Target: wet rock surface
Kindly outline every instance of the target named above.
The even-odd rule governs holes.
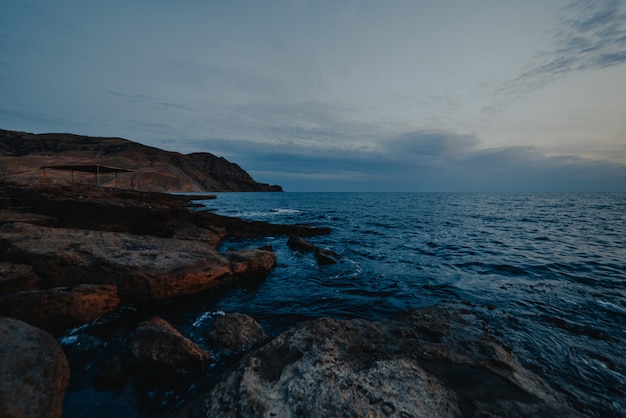
[[[237,352],[243,352],[270,339],[261,326],[250,316],[238,313],[229,313],[222,316],[218,316],[215,321],[209,336],[211,342],[223,346],[232,351]]]
[[[479,320],[464,317],[463,313],[437,308],[430,308],[413,312],[397,319],[374,322],[355,319],[342,321],[326,318],[300,324],[244,358],[237,369],[229,374],[208,393],[180,411],[178,417],[365,417],[480,417],[485,416],[514,417],[579,416],[537,377],[517,363],[509,353],[481,332]]]
[[[172,375],[182,375],[199,374],[204,363],[210,359],[209,354],[193,342],[184,336],[163,318],[153,317],[148,321],[141,323],[137,328],[130,342],[130,360],[138,373],[144,376],[166,380]]]
[[[18,320],[4,317],[0,317],[0,417],[61,417],[63,396],[69,380],[70,372],[66,358],[60,345],[49,333]]]

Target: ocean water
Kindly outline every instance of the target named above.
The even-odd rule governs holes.
[[[317,246],[331,249],[342,257],[338,265],[318,266],[312,254],[294,252],[286,246],[287,236],[223,242],[221,251],[272,244],[278,263],[265,282],[253,288],[238,287],[230,290],[189,320],[188,333],[200,332],[206,319],[219,312],[244,312],[254,317],[274,335],[300,320],[321,317],[380,319],[409,309],[443,303],[472,311],[485,320],[491,333],[518,357],[521,363],[545,378],[555,388],[563,393],[587,416],[626,416],[626,193],[555,194],[442,193],[285,193],[219,193],[217,199],[199,202],[218,214],[278,223],[333,227],[332,234],[308,239]]]
[[[156,312],[197,343],[211,350],[207,337],[215,317],[226,312],[242,312],[254,317],[273,337],[299,321],[321,317],[382,319],[411,309],[439,304],[469,310],[485,321],[489,330],[522,364],[538,374],[570,400],[585,417],[626,417],[626,193],[559,194],[395,193],[218,193],[217,199],[201,201],[205,209],[224,215],[277,223],[332,227],[330,235],[308,238],[313,244],[337,252],[341,258],[336,265],[318,266],[312,253],[300,253],[287,247],[287,236],[223,241],[220,251],[271,245],[277,257],[277,265],[264,282],[251,286],[242,285]],[[199,381],[170,387],[129,383],[119,391],[95,391],[90,380],[99,363],[81,355],[94,341],[86,336],[96,336],[103,358],[117,352],[123,357],[130,334],[137,324],[155,313],[127,307],[110,319],[74,329],[60,339],[67,351],[77,350],[73,375],[64,402],[64,417],[165,417],[213,383],[237,360],[214,351],[216,361]]]

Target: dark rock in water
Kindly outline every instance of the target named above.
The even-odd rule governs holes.
[[[223,255],[229,260],[233,272],[238,278],[248,280],[263,280],[271,269],[275,266],[276,258],[275,254],[270,251],[259,249],[258,250],[253,249],[249,250],[242,250],[227,253]]]
[[[69,381],[70,372],[67,360],[59,343],[47,332],[15,319],[0,317],[0,417],[62,417],[62,403],[65,391]]]
[[[313,252],[317,250],[316,246],[308,241],[300,237],[294,235],[290,235],[287,242],[287,246],[292,249],[298,251],[309,252]]]
[[[510,417],[549,416],[574,417],[579,415],[567,406],[562,399],[537,377],[517,363],[509,353],[481,331],[481,324],[473,317],[441,308],[417,310],[398,319],[373,322],[362,320],[337,320],[326,318],[300,324],[243,358],[238,368],[210,391],[180,411],[178,417],[365,417],[438,417],[487,416]]]
[[[126,383],[129,377],[123,360],[119,356],[115,356],[104,362],[101,368],[93,378],[92,383],[97,390],[120,390]]]
[[[153,317],[148,321],[141,323],[137,328],[130,342],[130,358],[135,369],[140,375],[155,378],[167,379],[172,376],[186,376],[199,374],[202,370],[203,365],[210,360],[209,354],[196,344],[184,336],[163,318]]]
[[[336,264],[340,258],[340,256],[334,252],[328,249],[324,249],[320,248],[308,241],[300,237],[294,235],[290,235],[287,242],[287,246],[292,249],[297,251],[308,252],[314,252],[315,257],[319,265],[325,265]]]
[[[4,262],[0,262],[0,295],[7,293],[26,290],[32,290],[39,289],[41,284],[41,279],[34,272],[32,267],[28,265],[18,264],[13,264]]]
[[[338,263],[340,256],[331,250],[318,248],[315,252],[315,257],[319,265],[329,265]]]
[[[209,336],[213,342],[224,346],[230,350],[236,352],[240,352],[245,351],[265,341],[269,338],[261,326],[252,318],[246,315],[238,313],[229,313],[223,316],[218,316],[215,321]]]
[[[194,213],[194,222],[200,227],[209,227],[218,225],[225,229],[231,235],[237,237],[250,237],[280,235],[290,235],[305,236],[309,237],[329,234],[332,230],[326,227],[313,227],[306,225],[295,225],[275,224],[259,221],[247,221],[242,219],[220,215],[206,211]]]
[[[120,300],[117,294],[117,288],[113,285],[87,285],[68,287],[60,287],[43,290],[37,290],[17,292],[0,296],[0,314],[16,318],[35,326],[45,329],[51,332],[56,332],[90,322],[111,312],[119,306]]]

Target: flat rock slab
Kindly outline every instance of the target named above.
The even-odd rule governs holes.
[[[219,254],[210,244],[202,242],[123,233],[77,229],[51,228],[19,223],[0,226],[0,254],[6,260],[14,262],[26,259],[37,275],[43,279],[45,287],[69,286],[79,284],[113,284],[117,286],[119,295],[123,301],[144,300],[142,301],[159,300],[198,293],[236,280],[237,276],[233,270],[230,259]],[[239,260],[234,253],[230,255],[238,271],[263,275],[267,273],[275,261],[274,253],[257,250],[252,254],[246,254]],[[254,257],[265,259],[259,266]],[[255,268],[250,269],[245,266],[254,262]]]
[[[62,403],[65,391],[69,381],[70,372],[67,360],[59,343],[47,332],[18,320],[10,318],[0,317],[0,417],[62,417]]]
[[[7,293],[18,291],[39,289],[42,280],[35,274],[32,267],[28,265],[0,262],[0,295]]]
[[[501,346],[482,333],[475,319],[465,317],[460,313],[438,308],[417,311],[398,319],[373,322],[362,320],[337,320],[326,318],[300,324],[243,358],[238,368],[229,374],[209,392],[178,413],[180,417],[468,417],[488,416],[507,417],[553,416],[566,417],[578,416],[561,398],[537,377],[517,363]]]
[[[57,332],[95,320],[116,309],[121,302],[117,294],[117,288],[113,285],[92,285],[86,284],[69,287],[61,287],[43,290],[36,290],[16,292],[0,296],[0,314],[19,319],[30,324],[47,330],[51,332]]]

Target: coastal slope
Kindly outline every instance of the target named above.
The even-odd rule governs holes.
[[[41,167],[48,166],[73,165],[99,165],[120,168],[132,171],[121,173],[117,176],[113,173],[100,174],[99,179],[100,185],[107,187],[117,187],[142,191],[175,192],[213,192],[234,191],[238,192],[267,191],[282,191],[282,187],[257,182],[244,170],[236,164],[209,153],[199,153],[183,154],[159,149],[121,138],[83,136],[69,133],[53,133],[37,134],[4,130],[0,129],[0,176],[9,181],[26,184],[40,184],[45,180]],[[57,184],[84,183],[95,184],[95,174],[46,169],[45,182]]]

